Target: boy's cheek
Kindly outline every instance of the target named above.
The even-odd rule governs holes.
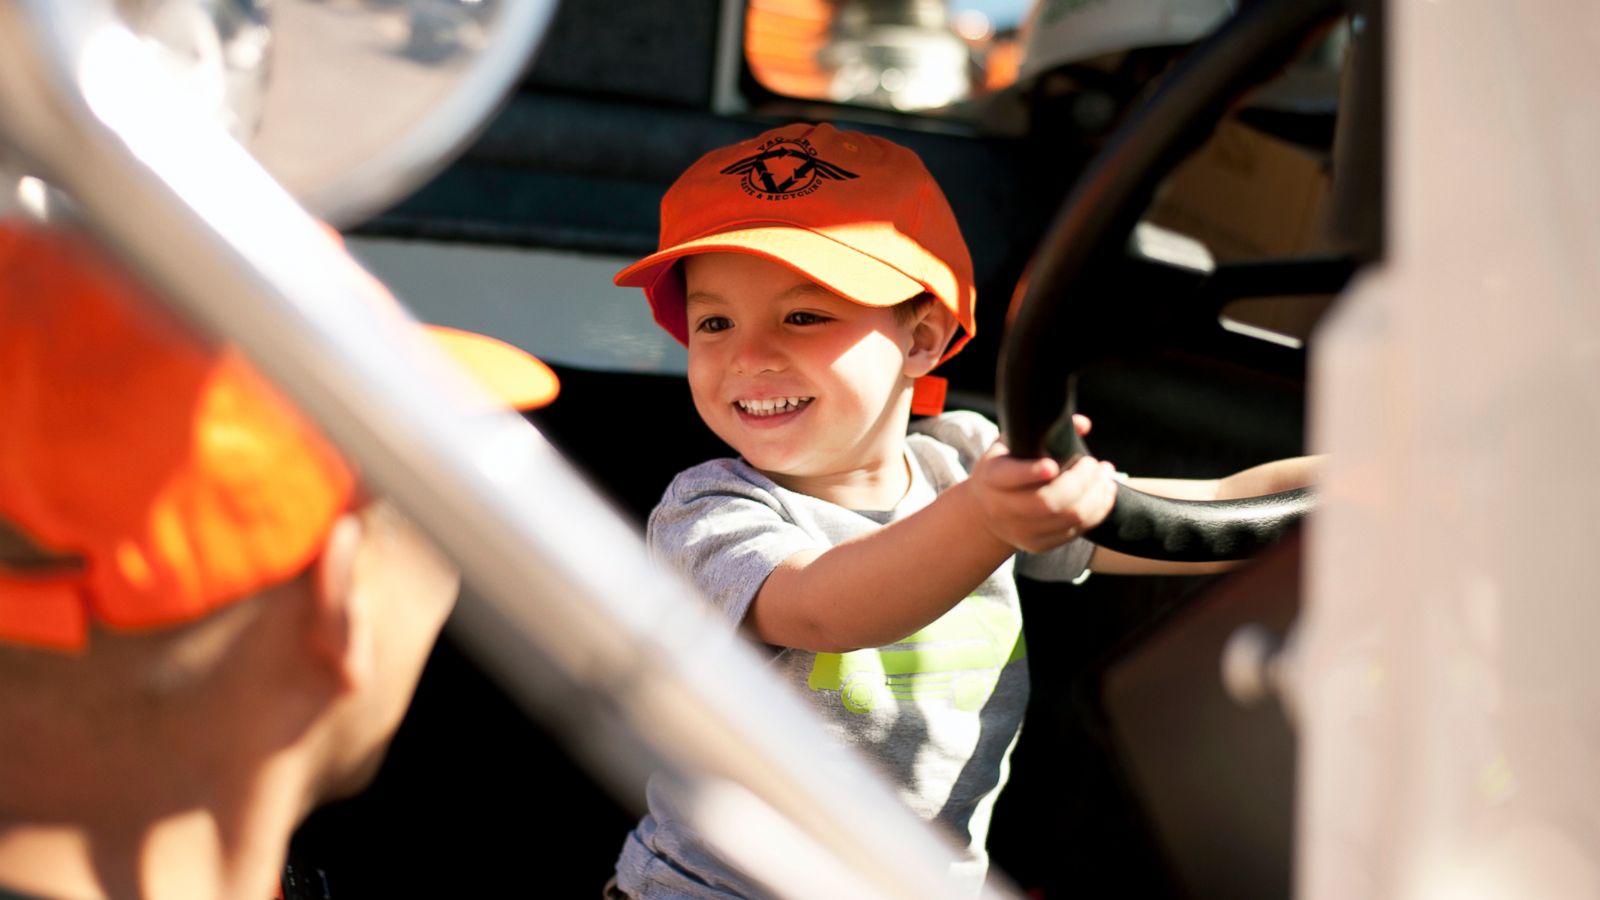
[[[713,381],[703,362],[698,362],[691,358],[687,370],[687,382],[693,399],[698,407],[703,398],[710,391]]]
[[[723,405],[691,389],[691,395],[696,412],[701,421],[722,437],[718,425],[718,417]]]
[[[710,386],[699,382],[691,376],[689,383],[691,398],[697,410],[704,418],[714,392]]]

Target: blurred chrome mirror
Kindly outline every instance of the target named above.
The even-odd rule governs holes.
[[[336,224],[347,224],[377,211],[419,186],[477,132],[531,55],[536,34],[541,33],[555,3],[518,0],[270,0],[274,53],[261,103],[259,128],[248,142],[255,156],[315,213]],[[268,0],[208,0],[215,4],[259,9]]]
[[[118,19],[187,86],[191,98],[241,141],[275,178],[318,217],[337,226],[350,225],[396,201],[436,172],[480,129],[529,58],[554,6],[553,0],[118,0],[59,16],[54,24],[70,26],[56,36],[83,49],[100,27]]]

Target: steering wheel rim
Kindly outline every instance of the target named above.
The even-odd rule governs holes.
[[[1072,189],[1041,243],[1010,308],[997,377],[1001,425],[1013,453],[1026,457],[1050,455],[1069,463],[1088,451],[1072,425],[1077,367],[1130,354],[1139,322],[1121,320],[1117,303],[1065,303],[1063,298],[1108,297],[1115,282],[1126,244],[1162,177],[1202,142],[1236,99],[1283,68],[1318,29],[1343,9],[1340,0],[1264,0],[1248,5],[1190,52],[1164,80],[1161,88],[1120,126]],[[1156,497],[1119,484],[1115,506],[1105,522],[1085,536],[1100,546],[1135,556],[1184,561],[1243,559],[1274,541],[1312,508],[1311,493],[1303,489],[1241,500],[1202,502]]]

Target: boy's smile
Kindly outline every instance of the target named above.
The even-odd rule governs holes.
[[[746,253],[709,253],[684,258],[690,357],[688,376],[697,411],[712,430],[750,463],[783,486],[857,508],[889,508],[909,485],[903,454],[912,380],[922,373],[920,355],[913,353],[915,321],[903,320],[892,308],[869,307],[842,298],[783,265]]]
[[[815,399],[811,397],[786,397],[770,400],[759,400],[737,401],[740,410],[748,416],[759,418],[777,416],[795,412]]]

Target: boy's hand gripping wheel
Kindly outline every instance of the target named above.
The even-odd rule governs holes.
[[[1129,283],[1129,267],[1150,264],[1129,258],[1126,249],[1135,226],[1163,175],[1199,145],[1236,98],[1282,69],[1317,31],[1342,9],[1338,0],[1263,0],[1249,5],[1189,53],[1166,78],[1162,87],[1119,128],[1071,191],[1048,232],[1010,309],[998,373],[1001,425],[1013,453],[1027,458],[1050,454],[1068,464],[1087,451],[1072,424],[1076,373],[1081,366],[1147,349],[1151,332],[1173,324],[1152,320],[1150,308],[1116,289]],[[1306,489],[1232,501],[1198,502],[1156,497],[1119,485],[1115,507],[1106,521],[1087,536],[1106,548],[1145,558],[1202,561],[1246,558],[1276,539],[1313,506]],[[1168,303],[1181,322],[1192,318],[1194,309]],[[1214,326],[1214,306],[1204,308]]]

